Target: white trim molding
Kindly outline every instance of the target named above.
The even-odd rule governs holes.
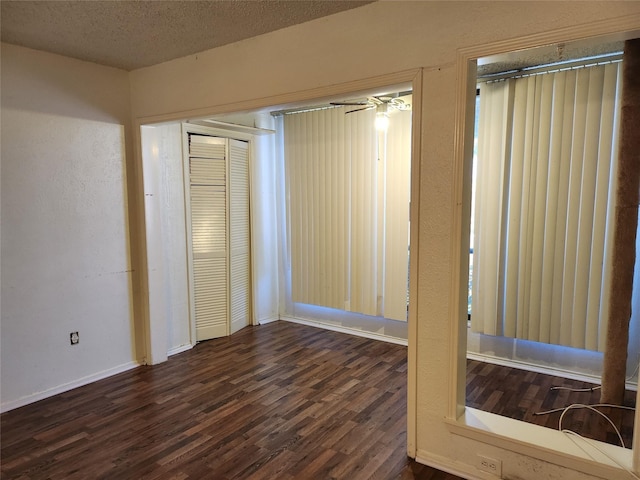
[[[452,461],[448,458],[433,454],[422,449],[418,449],[415,459],[418,463],[470,480],[496,480],[497,477],[491,474],[483,472],[472,467],[469,464]]]
[[[515,368],[532,372],[555,376],[560,376],[564,378],[595,384],[600,384],[601,380],[600,376],[566,370],[565,369],[548,366],[537,365],[532,363],[493,356],[479,353],[467,352],[467,359],[474,360],[486,363],[498,365],[511,368]],[[633,391],[637,391],[639,385],[630,381],[626,381],[626,389]]]
[[[405,346],[409,345],[407,339],[404,339],[351,328],[347,327],[334,325],[314,320],[306,319],[285,315],[281,315],[280,320],[309,326],[323,329],[371,339]]]
[[[258,320],[258,325],[263,325],[267,324],[280,320],[280,316],[278,315],[272,315]]]
[[[167,355],[168,357],[187,351],[191,349],[196,345],[194,344],[188,343],[190,344],[186,344],[171,348],[168,350]]]
[[[0,413],[4,413],[11,410],[54,396],[97,381],[110,377],[123,372],[131,370],[140,366],[138,362],[133,361],[90,375],[86,376],[76,380],[39,392],[34,393],[20,398],[16,400],[8,401],[0,405]]]

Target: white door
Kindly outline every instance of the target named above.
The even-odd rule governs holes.
[[[249,210],[248,142],[203,135],[189,134],[188,162],[190,227],[191,231],[190,247],[192,280],[192,308],[195,319],[196,340],[199,341],[228,335],[250,324]]]

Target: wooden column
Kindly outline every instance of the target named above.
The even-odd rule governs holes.
[[[638,209],[640,202],[640,39],[633,39],[625,42],[623,65],[622,105],[620,127],[618,169],[618,185],[616,193],[616,200],[613,255],[613,269],[610,302],[610,312],[608,323],[602,380],[601,403],[622,404],[625,387],[626,366],[629,337],[629,325],[631,314],[633,280],[636,251],[635,246],[638,223]],[[640,339],[631,339],[637,343]]]

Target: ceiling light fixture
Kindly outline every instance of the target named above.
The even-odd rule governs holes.
[[[376,130],[381,131],[387,131],[389,124],[389,119],[388,114],[387,103],[383,103],[376,106],[376,111],[375,126]]]

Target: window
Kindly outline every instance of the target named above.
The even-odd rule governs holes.
[[[392,110],[388,112],[389,125],[385,130],[375,129],[376,109],[362,109],[354,111],[354,107],[335,107],[286,114],[282,120],[285,180],[287,200],[288,243],[290,247],[292,301],[405,321],[407,316],[408,234],[410,182],[411,111]]]

